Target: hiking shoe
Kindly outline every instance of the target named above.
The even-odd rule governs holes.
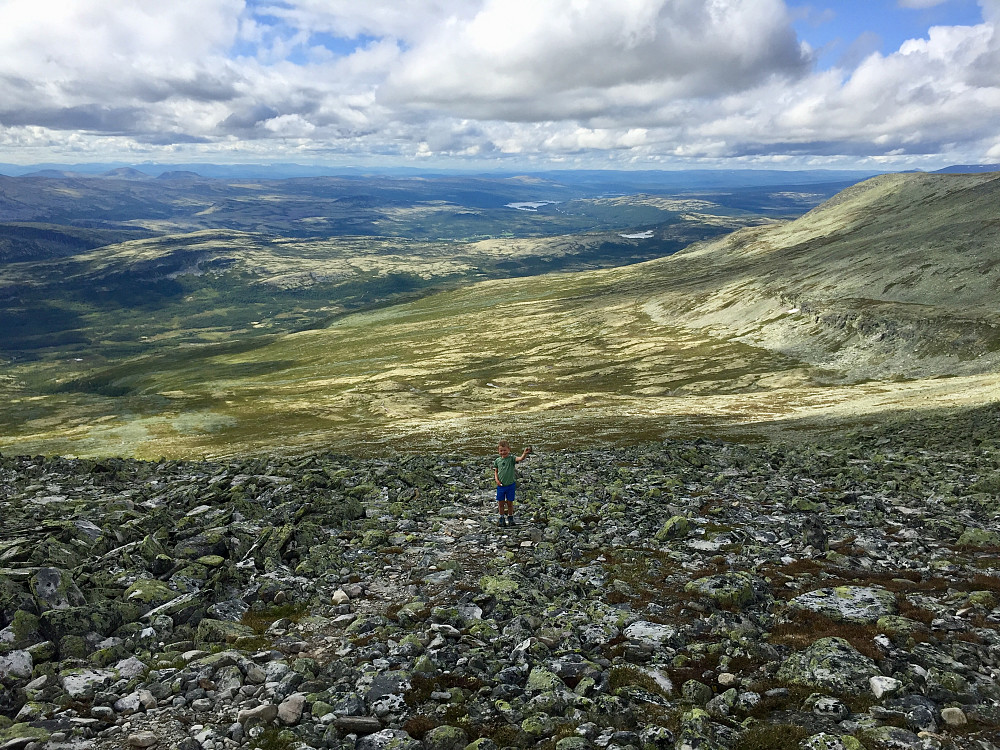
[[[499,516],[498,520],[497,525],[500,528],[504,528],[506,525],[504,516]]]
[[[509,527],[513,527],[517,525],[516,523],[513,515],[511,515],[506,517],[506,525]]]

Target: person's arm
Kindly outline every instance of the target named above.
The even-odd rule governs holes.
[[[521,456],[515,458],[515,463],[519,463],[525,460],[532,452],[531,446],[526,446],[522,452]]]
[[[501,486],[498,473],[498,467],[494,466],[494,475],[496,484],[498,487]]]

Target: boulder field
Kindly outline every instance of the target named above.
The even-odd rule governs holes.
[[[542,441],[519,469],[516,527],[496,528],[490,455],[352,457],[325,453],[198,461],[0,456],[0,748],[205,748],[338,748],[364,750],[593,750],[999,748],[1000,735],[1000,408],[988,407],[959,414],[894,422],[786,444],[679,440],[577,452],[547,452]]]

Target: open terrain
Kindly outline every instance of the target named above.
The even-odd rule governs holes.
[[[446,750],[511,748],[569,750],[995,750],[1000,742],[1000,541],[997,531],[1000,453],[995,406],[922,416],[783,445],[693,440],[558,451],[540,449],[519,466],[517,526],[496,528],[489,458],[468,453],[389,455],[368,459],[323,452],[285,456],[259,454],[209,461],[0,457],[0,747],[48,750],[119,750],[130,747],[218,750]]]
[[[244,411],[238,421],[258,435],[257,445],[324,443],[331,413],[356,436],[383,442],[394,438],[380,429],[399,416],[435,406],[396,403],[409,386],[377,376],[373,383],[390,397],[357,392],[343,400],[344,382],[367,379],[367,359],[389,356],[402,363],[413,353],[453,344],[452,330],[475,336],[493,329],[492,316],[509,314],[505,309],[489,310],[492,294],[556,299],[577,286],[585,298],[597,277],[572,277],[569,272],[619,267],[669,255],[699,241],[797,216],[845,186],[802,175],[803,184],[762,179],[762,185],[724,184],[741,178],[690,175],[697,184],[684,190],[663,184],[663,175],[581,174],[520,177],[347,178],[213,180],[182,172],[154,178],[131,170],[116,170],[99,178],[60,173],[0,179],[0,319],[0,354],[5,362],[0,389],[8,407],[0,411],[1,445],[48,452],[188,455],[242,450],[248,443],[238,432],[216,433],[217,426],[234,426],[233,417],[188,388],[187,377],[206,383],[218,374],[233,381],[215,393],[248,386],[231,405],[237,410],[255,393],[255,376],[281,372],[301,355],[304,368],[315,366],[331,387],[315,390],[316,415],[304,417],[302,391],[270,434],[258,430],[260,415]],[[456,381],[449,364],[431,355],[425,365],[441,369],[447,388],[430,399],[447,403],[438,416],[446,419],[474,408],[500,384],[472,375]],[[396,342],[396,328],[362,330],[352,312],[381,310],[409,300],[431,327],[422,333],[413,326]],[[355,331],[330,351],[322,340],[295,336],[343,324],[338,331]],[[544,321],[548,332],[563,337],[557,317],[573,315],[571,304]],[[388,406],[382,415],[352,406],[370,397]],[[582,328],[565,339],[590,337],[587,307],[580,309]],[[570,383],[554,405],[574,400],[579,383]],[[309,340],[335,357],[316,362]],[[437,343],[415,344],[438,329],[444,337]],[[546,358],[541,349],[526,362]],[[614,386],[608,379],[595,393]]]
[[[583,272],[489,279],[387,307],[336,316],[322,325],[283,335],[152,352],[102,366],[45,360],[9,370],[3,428],[9,447],[36,452],[186,456],[230,454],[279,446],[294,450],[328,445],[340,450],[438,450],[489,445],[499,430],[553,447],[631,442],[684,434],[763,435],[881,418],[886,412],[990,403],[1000,398],[1000,321],[995,303],[1000,282],[1000,178],[986,175],[886,175],[849,188],[794,222],[750,227],[651,262]],[[521,257],[566,251],[566,239],[540,238],[482,240],[465,251]],[[482,268],[486,264],[456,255],[449,262]]]

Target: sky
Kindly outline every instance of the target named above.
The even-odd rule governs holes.
[[[1000,0],[489,0],[0,0],[0,163],[293,163],[313,165],[494,169],[596,168],[601,169],[762,168],[933,169],[952,164],[1000,163]]]

